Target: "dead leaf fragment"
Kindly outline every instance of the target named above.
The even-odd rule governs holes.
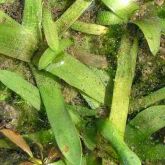
[[[4,136],[5,136],[11,141],[19,147],[24,151],[31,157],[33,157],[32,151],[31,150],[29,146],[26,142],[21,135],[9,129],[3,129],[1,130],[0,131]]]

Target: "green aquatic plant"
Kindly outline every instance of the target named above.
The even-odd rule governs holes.
[[[139,41],[146,39],[149,49],[154,56],[159,52],[161,35],[164,34],[164,18],[162,9],[155,7],[153,2],[148,2],[149,6],[153,6],[154,14],[140,17],[136,17],[141,8],[141,3],[131,0],[102,0],[101,7],[98,11],[94,7],[98,2],[94,0],[76,0],[72,2],[65,0],[61,2],[57,0],[25,0],[23,13],[22,24],[18,23],[4,12],[0,10],[0,53],[4,55],[20,61],[26,62],[31,71],[33,78],[33,84],[24,79],[21,75],[7,69],[0,69],[0,82],[12,91],[21,97],[22,99],[41,113],[46,112],[47,118],[44,116],[45,121],[48,117],[49,124],[46,128],[38,130],[33,133],[28,133],[22,134],[22,137],[34,143],[46,145],[50,143],[59,149],[60,156],[51,163],[34,158],[30,148],[26,145],[30,152],[30,156],[29,160],[35,164],[53,164],[82,165],[101,164],[97,151],[93,151],[99,146],[99,138],[106,140],[110,150],[109,157],[124,165],[140,165],[143,160],[162,160],[165,156],[165,148],[162,143],[157,143],[149,138],[165,126],[164,112],[165,108],[164,105],[151,106],[165,99],[164,91],[164,87],[146,96],[141,96],[138,98],[131,98],[131,92],[134,79],[136,75],[136,67],[138,52],[141,48]],[[107,66],[108,70],[103,70],[90,66],[73,56],[72,50],[76,48],[76,44],[83,47],[77,40],[81,40],[85,36],[90,40],[94,35],[95,47],[101,46],[102,38],[106,37],[108,40],[112,37],[114,25],[123,27],[122,35],[117,38],[121,38],[117,54],[113,55],[117,59],[115,67]],[[83,105],[88,105],[88,108],[81,105],[72,105],[65,103],[63,89],[65,84],[73,88],[81,99]],[[92,10],[97,11],[96,22],[94,18],[89,21],[85,21],[81,17],[83,13]],[[15,146],[6,139],[0,140],[0,148],[14,148]],[[60,8],[63,12],[59,17],[53,15],[52,11],[54,6]],[[11,133],[7,137],[20,147],[18,137]],[[14,1],[0,1],[0,3],[11,3]],[[74,36],[75,31],[83,36]],[[131,118],[128,122],[128,114],[132,114]],[[90,43],[85,45],[90,48]],[[109,110],[102,110],[102,107]],[[106,159],[103,155],[102,160]],[[4,96],[2,100],[7,99]],[[103,151],[107,149],[102,148]]]

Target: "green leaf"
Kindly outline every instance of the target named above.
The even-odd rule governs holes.
[[[106,90],[104,85],[98,76],[90,69],[85,65],[80,62],[71,56],[71,55],[64,54],[55,58],[54,63],[50,64],[46,69],[46,71],[47,71],[62,79],[72,86],[78,89],[82,92],[101,103],[104,103],[105,91]]]
[[[106,106],[110,107],[111,106],[111,102],[113,90],[113,84],[114,84],[113,80],[112,69],[111,71],[107,73],[106,71],[97,69],[98,68],[90,67],[91,70],[92,68],[92,70],[100,79],[106,88],[105,101],[106,102],[104,102]],[[92,98],[88,96],[81,92],[81,94],[88,104],[92,109],[96,109],[100,107],[101,105],[102,104]]]
[[[102,0],[103,3],[116,14],[120,17],[125,20],[128,20],[131,15],[137,10],[138,10],[139,6],[134,0]]]
[[[71,30],[72,29],[76,31],[79,31],[83,33],[97,35],[102,35],[108,32],[108,28],[107,27],[96,24],[81,22],[82,21],[77,21],[71,26]]]
[[[23,61],[29,62],[33,54],[36,49],[36,44],[37,42],[33,35],[27,30],[22,26],[16,26],[12,27],[9,25],[1,24],[0,27],[0,53],[14,58],[19,59]]]
[[[52,51],[51,49],[47,49],[41,57],[39,61],[39,62],[38,66],[39,70],[44,69],[51,63],[52,63],[54,59],[57,55],[61,53],[66,49],[73,44],[72,40],[68,39],[62,39],[60,42],[60,46],[58,51],[56,52]]]
[[[82,96],[90,107],[90,108],[95,109],[99,108],[101,105],[101,103],[90,97],[82,92],[81,93]]]
[[[29,62],[33,52],[36,50],[36,43],[37,43],[33,35],[25,28],[24,27],[9,16],[7,14],[0,10],[0,22],[2,27],[1,28],[1,33],[3,33],[1,38],[2,46],[0,51],[4,54],[12,57],[18,59],[28,62]],[[11,37],[15,36],[14,37],[14,38]],[[5,35],[7,36],[2,36]],[[5,34],[4,32],[5,30]]]
[[[0,10],[0,24],[4,24],[12,26],[17,27],[19,28],[21,25],[9,16],[7,14]]]
[[[160,101],[165,99],[165,87],[164,87],[160,89],[149,94],[149,95],[141,97],[142,98],[135,99],[135,100],[131,102],[130,109],[130,113],[132,113],[138,111],[139,111],[152,105]]]
[[[165,36],[165,19],[160,19],[162,29],[161,27],[162,31],[162,32]]]
[[[165,127],[165,105],[161,105],[159,106],[153,106],[149,108],[148,108],[143,111],[139,113],[138,114],[135,118],[131,120],[127,126],[127,136],[130,140],[132,137],[132,140],[137,139],[138,139],[139,142],[145,140],[150,137],[153,133],[164,127]]]
[[[38,110],[40,110],[40,106],[41,102],[40,101],[40,97],[38,89],[27,81],[22,78],[22,77],[17,74],[16,73],[5,70],[0,70],[0,81],[6,86],[13,91],[19,95],[26,101],[31,105]]]
[[[77,20],[90,5],[91,4],[93,0],[87,0],[89,1],[83,0],[76,0],[64,13],[55,23],[58,28],[58,33],[60,34],[64,32]]]
[[[97,18],[97,22],[102,25],[113,25],[126,23],[128,21],[125,21],[116,15],[115,13],[107,11],[102,11],[98,13]]]
[[[156,143],[153,141],[149,139],[145,141],[140,142],[136,142],[135,140],[136,136],[134,133],[135,136],[134,137],[134,141],[130,141],[129,137],[125,138],[130,148],[134,148],[134,152],[143,160],[148,160],[152,161],[159,160],[163,160],[165,156],[165,146],[162,144]],[[135,133],[137,132],[133,132]]]
[[[138,43],[136,38],[135,37],[134,42],[132,46],[131,47],[131,42],[129,38],[129,35],[125,34],[122,39],[121,42],[121,44],[118,55],[117,69],[114,82],[113,96],[112,99],[111,112],[109,118],[111,121],[120,132],[123,137],[124,135],[124,134],[126,123],[129,107],[129,101],[134,74],[135,70],[137,54],[138,50]]]
[[[148,43],[150,49],[153,55],[156,55],[159,50],[160,46],[161,29],[161,27],[159,19],[147,19],[143,20],[140,20],[132,22],[135,23],[142,31],[143,32],[146,39]]]
[[[53,163],[49,163],[48,165],[65,165],[65,163],[61,160],[58,161]]]
[[[72,105],[66,104],[65,106],[67,111],[68,111],[70,116],[71,116],[73,122],[76,124],[82,123],[84,117],[96,117],[99,112],[99,110],[92,110],[85,107]],[[42,130],[29,134],[23,134],[22,136],[26,139],[34,142],[35,143],[40,143],[44,145],[54,142],[54,137],[53,133],[51,129],[47,130],[44,130],[40,129]],[[0,139],[0,148],[14,148],[15,146],[10,143],[9,144],[7,139]],[[78,126],[81,130],[82,125],[75,125]]]
[[[141,112],[133,119],[129,122],[126,128],[125,139],[129,145],[129,146],[134,148],[135,152],[144,160],[148,159],[149,160],[159,160],[164,159],[165,155],[165,146],[162,144],[158,144],[152,140],[150,138],[151,135],[162,128],[164,128],[165,126],[165,105],[161,105],[159,106],[153,106],[149,108],[148,108]]]
[[[65,9],[67,6],[68,8],[68,3],[71,1],[69,0],[60,1],[62,0],[58,1],[60,0],[50,0],[50,3],[51,7],[54,7],[52,8],[56,7],[61,11]]]
[[[150,141],[150,142],[143,143],[140,145],[138,144],[136,151],[140,158],[144,160],[149,160],[153,161],[158,160],[164,160],[165,156],[165,148],[164,144],[156,144],[152,142],[154,141]]]
[[[60,90],[58,85],[55,80],[48,76],[47,76],[43,73],[39,73],[34,70],[34,74],[36,79],[37,84],[39,88],[43,102],[45,106],[48,117],[50,123],[57,143],[61,151],[67,160],[74,165],[80,165],[82,160],[82,151],[80,139],[77,131],[65,107],[63,97]]]
[[[96,117],[99,112],[96,110],[92,110],[85,107],[76,105],[71,105],[67,104],[65,105],[67,109],[67,112],[68,110],[70,114],[70,111],[73,111],[73,113],[78,113],[81,118],[86,117],[94,117],[95,116]]]
[[[81,128],[82,134],[81,132],[82,139],[85,145],[89,150],[93,151],[97,146],[96,143],[97,145],[97,130],[95,125],[89,125],[91,126],[86,126],[83,128]]]
[[[59,40],[58,36],[57,27],[52,18],[51,12],[51,8],[49,4],[49,2],[44,2],[43,13],[43,19],[42,24],[43,22],[43,27],[46,39],[48,44],[50,48],[56,52],[59,50]]]
[[[8,4],[13,3],[14,3],[15,0],[0,0],[0,4],[6,3],[10,3]]]
[[[22,25],[24,26],[33,33],[38,40],[42,40],[41,24],[42,20],[42,0],[25,0],[23,14]]]
[[[119,133],[118,129],[114,126],[112,122],[108,120],[104,121],[99,121],[97,125],[98,125],[98,128],[103,137],[108,140],[116,151],[118,155],[122,165],[141,165],[141,161],[140,160],[137,156],[126,144],[123,140],[123,139]]]
[[[126,33],[122,38],[118,56],[117,67],[117,69],[115,79],[113,95],[112,102],[111,112],[108,120],[99,122],[98,125],[99,130],[103,137],[107,139],[111,144],[116,151],[122,164],[125,165],[130,165],[137,164],[141,165],[140,159],[139,159],[135,153],[131,151],[124,141],[124,134],[126,123],[129,105],[129,98],[133,79],[135,70],[136,62],[138,47],[138,43],[136,38],[135,38],[132,46],[128,35]]]

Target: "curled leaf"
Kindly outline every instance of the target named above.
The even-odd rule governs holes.
[[[138,3],[133,0],[102,0],[103,3],[115,13],[120,17],[125,20],[129,20],[128,19],[139,7]]]
[[[157,55],[155,54],[159,51],[160,45],[161,29],[162,31],[161,26],[159,19],[147,19],[143,20],[140,20],[132,22],[135,23],[142,31],[143,32],[146,39],[148,43],[150,49],[153,55]]]

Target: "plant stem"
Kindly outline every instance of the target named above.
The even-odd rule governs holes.
[[[98,124],[98,126],[101,131],[101,133],[104,137],[105,138],[110,141],[113,148],[114,148],[118,155],[122,165],[141,165],[140,159],[137,156],[134,152],[132,152],[124,141],[123,139],[116,128],[111,122],[107,120],[108,121],[100,121]]]

